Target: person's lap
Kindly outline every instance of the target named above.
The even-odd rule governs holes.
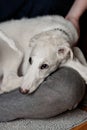
[[[83,97],[85,90],[85,85],[83,80],[77,72],[69,68],[61,68],[48,77],[41,85],[37,90],[37,91],[30,95],[23,95],[17,90],[13,92],[6,94],[0,95],[0,121],[5,121],[12,120],[18,118],[46,118],[50,117],[55,116],[69,109],[72,109],[76,104],[80,102]]]
[[[84,94],[85,89],[85,85],[84,82],[79,74],[75,71],[69,68],[61,68],[61,69],[57,71],[50,76],[44,81],[36,92],[30,95],[23,95],[17,90],[7,94],[0,95],[0,121],[7,121],[12,120],[18,118],[46,118],[54,116],[67,110],[67,109],[71,109],[77,102],[80,102]],[[72,3],[72,0],[71,1],[69,0],[66,1],[67,3],[70,2],[70,5],[66,7],[66,9],[65,7],[66,3],[65,2],[62,6],[62,2],[59,2],[59,5],[57,0],[51,0],[47,2],[47,0],[42,0],[44,1],[36,0],[39,2],[35,3],[35,0],[31,0],[33,1],[33,3],[30,1],[24,2],[24,0],[21,0],[22,4],[19,3],[18,0],[14,1],[16,2],[12,4],[10,0],[10,4],[3,4],[7,1],[5,0],[1,0],[0,3],[0,10],[1,8],[0,15],[0,21],[9,20],[7,19],[16,18],[20,18],[24,16],[29,17],[34,17],[40,15],[54,14],[65,15],[69,9]],[[64,9],[65,8],[65,12],[64,10],[63,12]],[[10,6],[11,8],[8,7]],[[7,5],[7,9],[6,7]],[[58,12],[59,10],[59,14]]]

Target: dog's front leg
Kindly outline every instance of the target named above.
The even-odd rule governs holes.
[[[84,65],[76,58],[72,60],[69,60],[65,63],[62,65],[61,66],[71,67],[72,68],[78,72],[82,77],[85,81],[86,85],[87,83],[87,65]]]
[[[11,72],[8,74],[4,75],[1,86],[0,87],[0,94],[9,92],[16,89],[20,87],[23,79],[23,77],[20,77],[16,75],[18,74]]]

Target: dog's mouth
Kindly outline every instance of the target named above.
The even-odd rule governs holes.
[[[18,68],[17,74],[19,77],[23,76],[22,68],[23,62],[23,58]]]
[[[0,78],[0,86],[1,86],[3,78],[3,75],[1,75]]]

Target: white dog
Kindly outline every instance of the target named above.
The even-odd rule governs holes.
[[[85,81],[87,82],[87,65],[84,57],[80,50],[77,48],[72,48],[72,46],[78,39],[78,35],[73,25],[62,17],[58,16],[44,16],[46,17],[41,17],[30,19],[13,20],[8,22],[1,23],[0,26],[0,72],[1,80],[0,93],[8,92],[15,89],[20,87],[20,91],[23,93],[30,93],[36,90],[36,89],[49,74],[57,69],[58,67],[67,66],[71,67],[78,71]],[[22,73],[22,75],[19,75],[19,69]]]

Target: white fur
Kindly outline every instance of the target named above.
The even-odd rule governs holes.
[[[87,79],[86,62],[83,55],[78,49],[74,49],[76,53],[74,55],[72,50],[72,46],[78,39],[78,35],[73,25],[62,17],[58,16],[46,16],[44,17],[40,17],[32,19],[28,19],[14,20],[7,22],[1,23],[0,26],[0,54],[0,75],[2,78],[1,82],[0,93],[7,92],[8,92],[15,89],[19,87],[24,91],[29,89],[29,93],[33,92],[42,82],[48,75],[59,67],[64,66],[68,66],[73,68],[79,72],[87,83]],[[21,63],[22,63],[21,68],[23,75],[24,76],[18,76],[18,69]],[[42,69],[41,70],[43,64],[47,65],[46,68]],[[32,60],[30,65],[29,60],[31,56]],[[80,61],[80,56],[78,56],[78,53],[81,54],[81,59]],[[83,63],[80,62],[82,61]]]

